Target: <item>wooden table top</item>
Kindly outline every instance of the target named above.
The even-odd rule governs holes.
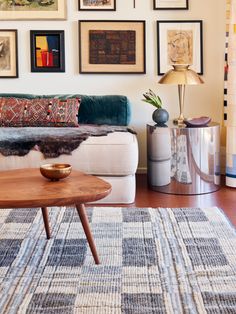
[[[48,180],[41,175],[39,168],[32,168],[28,169],[19,169],[0,172],[0,208],[14,208],[37,207],[58,206],[62,206],[78,204],[82,204],[88,202],[92,202],[103,198],[111,192],[111,185],[107,182],[99,178],[72,169],[71,173],[67,178],[54,182]]]

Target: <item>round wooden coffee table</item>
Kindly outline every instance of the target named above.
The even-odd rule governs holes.
[[[83,173],[79,171],[72,170],[70,176],[62,180],[54,182],[46,179],[41,175],[39,169],[19,169],[0,172],[0,208],[32,208],[41,207],[47,239],[50,239],[50,231],[47,207],[75,205],[78,213],[88,242],[96,264],[99,264],[99,260],[94,241],[90,228],[85,208],[84,203],[92,202],[103,198],[111,192],[111,185],[103,180],[94,176]]]

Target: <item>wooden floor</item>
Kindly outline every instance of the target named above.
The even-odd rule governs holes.
[[[147,179],[146,175],[142,174],[137,174],[137,183],[136,198],[134,206],[139,207],[195,207],[216,206],[222,209],[234,225],[236,226],[236,188],[225,187],[224,182],[224,178],[223,180],[221,188],[216,192],[200,195],[192,195],[188,196],[184,195],[173,195],[161,193],[148,189],[147,184]]]

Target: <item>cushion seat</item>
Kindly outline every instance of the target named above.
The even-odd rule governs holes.
[[[76,169],[85,172],[89,174],[111,176],[111,175],[122,176],[131,175],[136,172],[138,160],[138,150],[137,139],[135,135],[127,132],[114,132],[106,136],[92,137],[92,136],[80,144],[80,146],[72,152],[72,155],[61,155],[55,158],[44,158],[42,153],[33,149],[26,155],[22,157],[20,156],[11,156],[5,157],[0,154],[0,170],[5,170],[15,168],[39,167],[41,164],[50,163],[70,163],[73,169]]]

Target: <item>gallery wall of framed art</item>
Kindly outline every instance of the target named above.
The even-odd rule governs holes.
[[[141,74],[146,74],[146,20],[104,20],[100,19],[94,20],[80,20],[79,22],[78,34],[79,40],[78,46],[79,52],[79,73],[102,74],[114,74],[119,73],[128,74],[132,73]],[[167,71],[170,65],[176,61],[171,60],[170,55],[175,50],[181,47],[175,48],[177,41],[179,46],[188,45],[189,49],[188,54],[192,56],[178,61],[178,63],[184,62],[188,62],[199,74],[203,74],[203,60],[202,21],[172,20],[157,21],[157,74],[162,75]],[[24,20],[59,19],[66,19],[67,15],[67,6],[68,4],[66,0],[41,0],[30,2],[23,0],[16,3],[5,0],[1,0],[0,5],[0,20],[16,20],[20,19]],[[31,72],[65,72],[65,60],[64,31],[63,32],[63,41],[61,32],[58,36],[58,44],[60,44],[60,49],[55,49],[48,52],[51,59],[56,58],[56,50],[60,51],[60,65],[53,66],[51,60],[47,60],[47,66],[45,66],[45,56],[47,56],[47,48],[41,50],[36,44],[42,36],[36,35],[30,31],[31,59]],[[116,11],[117,0],[78,0],[78,11],[98,11],[96,13],[108,11]],[[189,0],[153,0],[153,10],[189,10]],[[37,66],[38,59],[44,60],[44,65]],[[56,35],[52,34],[45,39],[57,39]],[[52,29],[47,32],[57,32]],[[136,8],[136,0],[133,4]]]

